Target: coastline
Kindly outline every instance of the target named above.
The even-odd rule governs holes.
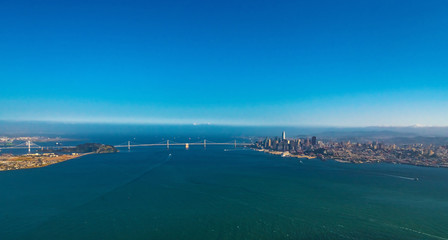
[[[393,164],[406,165],[419,167],[438,168],[448,168],[448,166],[443,165],[433,166],[434,165],[414,164],[401,162],[379,161],[353,161],[336,158],[330,158],[326,159],[320,159],[324,161],[327,160],[331,160],[335,161],[339,163],[350,164],[357,164],[378,163],[384,163]],[[283,157],[289,157],[302,159],[304,158],[309,160],[310,159],[318,159],[318,157],[316,156],[300,155],[296,154],[292,154],[288,152],[277,151],[267,150],[269,149],[264,149],[250,148],[258,152],[262,152]]]
[[[11,156],[7,158],[0,161],[0,171],[9,171],[25,169],[40,168],[67,161],[91,154],[94,154],[94,152],[85,153],[74,155],[70,155],[66,154],[57,156],[28,155],[15,156]]]
[[[315,159],[317,158],[316,156],[312,156],[296,154],[292,154],[288,152],[276,151],[274,151],[266,149],[261,149],[251,148],[256,151],[263,152],[275,155],[278,155],[282,157],[286,157],[301,158],[311,159]]]
[[[419,167],[440,168],[448,168],[448,166],[442,165],[437,165],[437,166],[421,164],[416,164],[401,162],[379,161],[354,161],[346,160],[338,158],[327,158],[329,159],[327,160],[332,160],[339,163],[357,164],[376,163],[383,163],[396,164],[414,166]],[[301,158],[312,159],[318,159],[318,157],[316,156],[312,156],[296,154],[292,154],[288,152],[276,151],[266,149],[250,148],[253,150],[266,153],[283,157]],[[320,159],[324,161],[327,159]]]

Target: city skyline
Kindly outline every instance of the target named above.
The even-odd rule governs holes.
[[[183,1],[148,2],[92,1],[88,3],[76,1],[47,1],[38,3],[30,1],[10,1],[1,3],[0,21],[4,23],[0,32],[0,80],[2,87],[0,98],[0,120],[90,123],[178,124],[363,127],[368,126],[448,126],[448,71],[445,65],[448,54],[448,34],[446,30],[448,5],[447,1],[346,1],[342,2],[326,1],[301,2],[283,1],[221,1],[217,2]]]

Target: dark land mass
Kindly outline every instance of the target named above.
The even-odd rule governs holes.
[[[70,147],[62,148],[58,150],[56,150],[56,152],[69,153],[114,153],[118,152],[118,149],[111,145],[107,145],[98,143],[85,143],[83,144],[78,145],[75,147]],[[55,152],[55,150],[53,149],[49,149],[47,150],[45,149],[41,151],[45,152],[48,151]]]

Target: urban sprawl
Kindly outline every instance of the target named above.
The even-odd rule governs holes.
[[[323,160],[332,159],[340,162],[361,163],[370,163],[383,162],[397,164],[406,164],[422,166],[437,167],[448,167],[448,145],[434,146],[436,145],[414,144],[408,145],[384,144],[377,141],[361,143],[343,142],[328,140],[319,140],[315,137],[302,139],[287,139],[284,131],[282,137],[268,138],[259,140],[254,143],[253,148],[258,150],[280,155],[287,157],[312,158],[318,158]]]

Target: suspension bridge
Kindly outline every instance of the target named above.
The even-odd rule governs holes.
[[[248,143],[238,142],[234,140],[230,142],[214,142],[205,139],[197,142],[185,142],[181,143],[168,140],[156,143],[144,144],[138,144],[130,141],[122,143],[123,144],[116,145],[113,147],[120,148],[128,148],[128,151],[129,150],[134,147],[147,147],[160,146],[164,146],[168,149],[172,146],[183,146],[187,149],[191,146],[202,146],[205,148],[209,145],[213,146],[214,145],[230,146],[234,146],[235,148],[239,146],[248,146],[252,143]]]
[[[251,145],[251,143],[239,142],[235,140],[228,142],[215,142],[204,139],[202,140],[197,142],[183,142],[181,143],[168,140],[156,143],[137,143],[133,141],[129,141],[121,143],[117,145],[114,145],[114,147],[119,148],[126,148],[130,150],[135,147],[151,147],[164,146],[168,149],[174,146],[184,146],[186,150],[191,146],[203,146],[205,149],[208,145],[213,146],[219,145],[224,146],[242,147]],[[73,148],[77,146],[64,146],[60,145],[56,146],[42,146],[30,141],[27,141],[20,144],[14,145],[15,146],[0,147],[0,150],[9,149],[28,149],[28,152],[31,152],[31,149],[52,149],[69,148]]]

